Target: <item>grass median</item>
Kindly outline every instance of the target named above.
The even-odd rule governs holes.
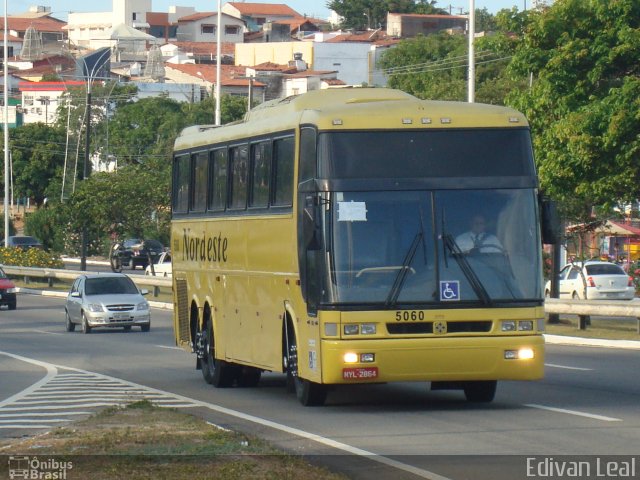
[[[0,455],[37,457],[41,460],[52,457],[59,464],[71,465],[66,478],[89,478],[93,480],[120,479],[146,479],[169,478],[173,480],[214,479],[244,480],[249,479],[342,480],[346,477],[305,461],[303,457],[290,455],[257,438],[219,428],[196,417],[173,409],[156,407],[146,400],[123,407],[110,407],[87,419],[54,430],[46,434],[14,441],[0,440]]]

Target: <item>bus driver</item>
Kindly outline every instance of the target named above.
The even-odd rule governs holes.
[[[498,239],[495,235],[486,232],[486,222],[485,217],[481,214],[475,214],[472,219],[470,230],[456,237],[456,244],[463,253],[499,253],[503,251],[503,247]]]

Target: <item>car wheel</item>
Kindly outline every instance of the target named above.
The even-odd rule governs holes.
[[[497,385],[497,381],[469,381],[464,386],[464,391],[467,401],[478,403],[486,403],[490,402],[494,399]]]
[[[91,328],[89,325],[85,315],[84,316],[84,312],[82,315],[82,331],[84,334],[88,334],[91,332]]]
[[[579,294],[577,292],[573,292],[572,297],[573,300],[579,300],[580,298]]]
[[[66,322],[65,323],[66,330],[67,332],[71,332],[75,331],[75,325],[71,320],[70,316],[69,316],[68,312],[65,311]]]
[[[150,324],[145,324],[147,325],[141,325],[141,331],[144,332],[149,332],[150,330]]]
[[[131,331],[131,326],[129,325],[127,326],[125,326],[123,327],[125,332]]]
[[[15,302],[9,303],[7,304],[8,308],[8,310],[16,310],[17,306],[17,301],[13,301]]]

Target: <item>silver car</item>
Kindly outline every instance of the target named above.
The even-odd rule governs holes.
[[[85,274],[78,277],[74,282],[68,294],[65,305],[66,327],[67,332],[74,332],[77,323],[81,325],[83,333],[89,333],[94,328],[114,328],[119,327],[129,331],[132,326],[139,326],[143,332],[148,332],[150,328],[150,309],[149,304],[143,296],[147,294],[147,290],[139,290],[132,280],[126,275],[119,273],[102,273],[100,274]]]

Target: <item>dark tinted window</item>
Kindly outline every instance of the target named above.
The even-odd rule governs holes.
[[[586,265],[586,269],[587,275],[627,275],[622,268],[616,265],[612,264],[594,264],[592,265]]]
[[[320,177],[325,178],[361,178],[472,177],[501,176],[534,176],[534,168],[529,133],[527,129],[491,129],[437,130],[406,131],[343,132],[321,133],[319,139]],[[301,146],[301,155],[305,150]]]
[[[190,155],[182,155],[174,158],[173,177],[173,201],[172,206],[174,212],[182,213],[187,211],[188,207],[189,193],[190,169]]]
[[[227,149],[220,149],[213,152],[212,161],[212,171],[210,188],[209,207],[210,210],[219,211],[224,209],[226,205],[228,175],[227,160]]]
[[[316,177],[317,166],[316,165],[316,130],[312,128],[302,128],[300,134],[300,168],[298,181],[301,182]]]
[[[247,187],[248,165],[248,145],[242,145],[229,149],[231,182],[231,191],[229,207],[233,209],[242,209],[246,208],[247,202]]]
[[[264,207],[268,206],[269,198],[269,189],[271,169],[271,141],[251,145],[251,187],[250,206],[255,207]]]
[[[85,295],[92,295],[117,294],[136,294],[140,292],[132,281],[127,277],[105,277],[103,278],[88,278],[85,282]]]
[[[193,173],[193,184],[191,206],[190,210],[198,212],[202,212],[206,209],[207,201],[208,166],[208,152],[201,152],[194,155],[192,163]]]
[[[292,136],[287,138],[279,139],[274,142],[274,160],[273,191],[274,191],[272,204],[275,206],[291,206],[293,195],[294,163],[295,152],[294,151],[295,141]]]

